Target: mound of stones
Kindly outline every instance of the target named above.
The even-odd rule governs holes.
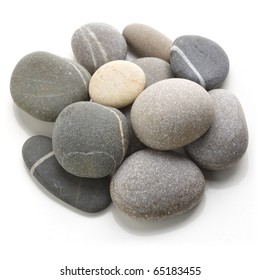
[[[131,217],[142,220],[160,220],[190,211],[200,202],[205,190],[204,169],[217,170],[228,168],[236,164],[245,154],[248,143],[248,133],[246,121],[241,105],[237,97],[228,90],[220,88],[229,73],[229,59],[223,48],[213,41],[202,36],[186,35],[177,38],[173,41],[158,31],[147,25],[136,23],[126,26],[121,34],[115,27],[104,23],[88,23],[75,31],[71,43],[75,61],[46,52],[40,51],[28,54],[21,59],[13,70],[10,86],[11,95],[17,106],[35,118],[48,122],[55,122],[51,138],[41,135],[32,136],[23,144],[22,155],[31,175],[52,194],[70,205],[85,212],[92,213],[104,210],[112,201],[119,210]],[[126,61],[128,47],[140,57],[132,61]],[[176,148],[183,148],[184,153],[179,153]]]

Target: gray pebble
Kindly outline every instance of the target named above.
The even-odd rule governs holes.
[[[32,176],[36,178],[39,183],[47,190],[55,196],[63,201],[76,208],[89,213],[93,213],[98,212],[106,208],[110,204],[111,200],[109,189],[110,179],[107,177],[97,179],[85,178],[81,178],[73,175],[65,171],[56,160],[52,148],[52,142],[51,138],[43,136],[33,136],[24,143],[22,151],[23,158]]]
[[[204,192],[205,184],[205,180],[199,168],[190,160],[174,152],[164,152],[147,149],[136,152],[126,159],[118,169],[112,178],[110,187],[111,197],[115,205],[123,212],[131,217],[143,220],[159,220],[164,219],[170,216],[182,214],[190,210],[198,204]]]
[[[127,43],[136,53],[142,57],[157,57],[162,59],[170,63],[170,49],[172,44],[172,40],[171,40],[163,34],[155,29],[149,26],[142,24],[138,23],[134,23],[126,26],[123,31],[123,35],[126,39]]]
[[[159,58],[151,57],[145,57],[134,60],[133,63],[134,63],[141,67],[144,72],[146,76],[146,87],[147,87],[159,81],[166,79],[173,78],[173,73],[170,64],[164,60]]]
[[[68,105],[75,102],[85,100],[89,100],[88,89],[88,85],[91,77],[87,70],[77,63],[64,58],[59,57],[53,54],[39,51],[39,52],[30,53],[21,59],[16,66],[12,74],[10,86],[11,94],[14,101],[17,105],[19,107],[29,114],[38,119],[45,121],[55,121],[59,113]]]
[[[206,90],[196,83],[188,80],[174,78],[157,82],[144,90],[137,98],[133,104],[131,111],[131,122],[134,130],[138,138],[147,146],[154,149],[163,150],[170,150],[187,145],[195,140],[208,130],[212,122],[214,113],[211,98]]]
[[[119,110],[92,102],[77,102],[65,108],[58,117],[55,123],[53,131],[53,147],[55,155],[58,161],[63,167],[67,171],[77,176],[94,178],[103,177],[113,173],[125,157],[128,146],[129,138],[129,131],[127,121],[125,117]]]
[[[174,76],[179,78],[183,78],[191,80],[198,83],[202,86],[208,90],[216,88],[221,85],[226,78],[228,74],[229,70],[229,60],[227,55],[223,49],[219,45],[213,41],[204,37],[192,35],[186,35],[177,38],[174,42],[171,48],[171,64]]]
[[[193,160],[200,166],[206,169],[215,170],[225,169],[232,166],[240,160],[246,151],[248,144],[248,132],[246,120],[241,106],[239,101],[235,95],[228,91],[223,89],[217,89],[209,92],[212,99],[215,113],[212,126],[202,137],[185,147],[186,151]]]
[[[89,23],[81,27],[74,32],[71,43],[73,52],[78,62],[81,64],[92,74],[101,66],[106,63],[110,61],[117,60],[125,60],[127,53],[127,45],[125,40],[121,33],[117,29],[110,25],[103,23]]]

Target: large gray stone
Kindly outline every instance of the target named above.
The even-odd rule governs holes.
[[[199,168],[190,160],[174,152],[164,152],[147,149],[136,152],[126,159],[118,169],[112,178],[110,188],[111,196],[112,200],[116,206],[120,210],[131,217],[144,220],[159,220],[164,219],[170,216],[179,215],[188,211],[198,204],[203,194],[205,186],[205,180]]]
[[[39,51],[39,52],[30,53],[21,59],[16,66],[12,74],[10,86],[11,94],[14,101],[18,106],[29,114],[38,119],[45,121],[55,121],[58,115],[64,108],[70,104],[78,101],[89,100],[88,89],[88,85],[91,77],[87,70],[77,63],[64,58],[59,57],[53,54]]]
[[[225,169],[232,166],[241,159],[246,151],[248,144],[248,132],[247,125],[243,110],[237,97],[232,93],[223,89],[218,89],[208,92],[212,98],[215,113],[213,122],[211,127],[204,135],[194,142],[186,146],[185,149],[191,158],[200,166],[206,169],[215,170]]]
[[[22,151],[23,158],[32,176],[47,190],[55,196],[63,201],[76,208],[86,212],[93,213],[98,212],[106,208],[110,204],[111,200],[109,189],[110,179],[107,177],[97,179],[87,178],[81,178],[73,175],[64,170],[57,161],[52,150],[52,142],[51,138],[43,136],[33,136],[24,143]]]

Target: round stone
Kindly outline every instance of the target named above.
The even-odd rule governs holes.
[[[80,178],[69,173],[63,169],[56,159],[53,152],[51,138],[44,136],[33,136],[24,143],[22,151],[23,158],[30,173],[44,188],[59,199],[76,208],[89,213],[95,213],[103,210],[109,206],[111,199],[109,189],[110,181],[109,177],[99,178],[95,179],[91,178]]]
[[[201,171],[192,161],[174,152],[164,152],[147,149],[136,152],[126,159],[118,169],[112,178],[110,188],[111,196],[112,200],[118,209],[131,217],[144,220],[159,220],[164,219],[170,216],[179,215],[184,213],[190,210],[198,204],[204,192],[205,184],[205,180]]]
[[[172,44],[172,40],[171,40],[163,34],[155,29],[149,26],[142,24],[138,23],[134,23],[126,26],[123,31],[123,35],[126,40],[128,45],[139,55],[143,57],[157,57],[162,59],[170,63],[170,49]]]
[[[119,108],[126,106],[132,103],[145,87],[145,75],[143,71],[140,67],[133,63],[128,61],[118,60],[116,61],[112,61],[107,63],[102,66],[95,72],[90,81],[89,87],[89,91],[92,101],[108,106]]]
[[[216,89],[209,92],[212,99],[215,112],[213,122],[211,127],[204,135],[194,142],[186,146],[185,149],[189,156],[200,166],[206,169],[215,170],[225,169],[232,166],[242,158],[246,151],[248,144],[248,132],[247,125],[243,110],[237,97],[232,93],[223,89]]]
[[[134,130],[138,138],[146,145],[151,148],[161,150],[170,150],[187,145],[197,139],[208,130],[212,123],[214,112],[211,98],[206,90],[196,83],[188,80],[174,78],[157,82],[144,90],[137,98],[133,104],[131,111],[131,122]]]
[[[141,67],[145,74],[146,78],[146,87],[147,87],[157,82],[165,79],[169,79],[174,77],[173,74],[170,64],[164,60],[159,58],[153,57],[142,57],[144,58],[139,58],[133,61],[133,63],[137,64],[140,68]]]
[[[223,49],[219,45],[213,41],[204,37],[192,35],[186,35],[177,38],[174,42],[171,48],[171,64],[174,76],[179,78],[183,78],[191,80],[199,84],[208,90],[216,88],[220,86],[226,78],[228,74],[229,70],[229,60],[227,55]]]
[[[114,172],[124,158],[128,147],[129,137],[128,125],[125,117],[121,112],[116,109],[108,107],[92,102],[77,102],[65,108],[58,117],[55,123],[53,131],[53,150],[58,161],[65,170],[77,176],[95,178],[104,177]]]
[[[64,58],[59,57],[53,54],[39,51],[39,52],[30,53],[21,59],[16,66],[12,74],[10,86],[10,89],[12,97],[17,106],[32,116],[38,119],[51,122],[55,121],[58,115],[64,108],[70,104],[78,101],[89,100],[88,87],[90,76],[87,70],[77,63]]]
[[[89,23],[81,27],[74,32],[71,43],[73,52],[78,62],[82,65],[92,74],[101,66],[106,63],[110,61],[117,60],[125,60],[127,53],[127,45],[125,40],[121,33],[117,29],[110,25],[103,23]]]

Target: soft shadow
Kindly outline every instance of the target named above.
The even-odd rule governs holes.
[[[215,189],[222,189],[232,187],[234,187],[241,181],[246,177],[249,168],[249,164],[248,155],[247,152],[242,159],[234,166],[224,170],[218,170],[214,171],[210,170],[202,169],[202,171],[205,177],[206,181],[207,187]]]
[[[115,220],[122,229],[133,235],[140,236],[150,236],[161,235],[170,232],[178,230],[186,226],[188,226],[192,223],[200,216],[203,211],[205,207],[206,198],[204,194],[200,202],[196,207],[184,214],[179,216],[172,217],[162,221],[142,221],[131,218],[120,211],[113,205],[113,207],[111,207],[111,211]]]
[[[19,108],[17,105],[13,104],[13,110],[15,118],[18,123],[24,130],[28,135],[42,135],[51,137],[54,124],[54,122],[47,122],[39,120],[31,116]]]
[[[134,50],[129,45],[127,48],[127,53],[126,60],[128,61],[132,61],[138,58],[140,58],[140,56],[138,56]]]

